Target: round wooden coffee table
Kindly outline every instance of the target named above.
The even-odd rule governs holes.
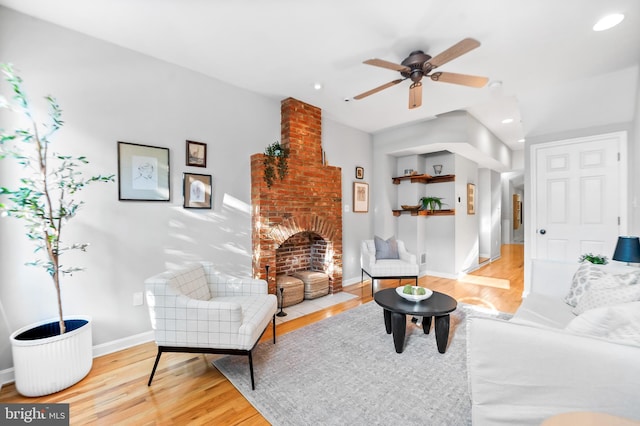
[[[406,315],[423,316],[422,326],[425,334],[429,333],[433,317],[435,317],[435,330],[437,346],[439,353],[445,353],[448,342],[450,319],[449,313],[457,309],[457,301],[448,295],[435,291],[428,299],[417,302],[409,301],[398,295],[394,287],[376,292],[374,296],[374,301],[384,309],[384,321],[387,334],[393,333],[394,346],[397,353],[403,353],[406,330]]]

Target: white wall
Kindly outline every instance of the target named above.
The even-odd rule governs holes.
[[[133,306],[132,293],[142,291],[144,278],[191,260],[206,259],[214,261],[222,270],[239,275],[251,274],[250,156],[280,138],[280,99],[266,98],[187,70],[0,7],[0,62],[11,62],[19,69],[29,95],[34,101],[49,93],[57,97],[64,111],[65,126],[55,141],[57,151],[89,157],[89,174],[117,174],[117,140],[170,148],[171,202],[118,201],[118,184],[94,184],[80,194],[86,205],[66,230],[67,242],[85,241],[91,244],[87,253],[69,255],[64,261],[87,269],[63,280],[63,297],[65,314],[90,314],[94,320],[94,345],[101,345],[151,330],[146,306]],[[0,371],[12,365],[7,334],[21,326],[55,316],[56,312],[52,286],[43,270],[22,266],[32,258],[33,247],[27,242],[20,223],[11,218],[0,218],[0,323]],[[365,167],[365,182],[373,175],[369,135],[323,119],[323,143],[329,163],[343,167],[343,202],[349,205],[355,165]],[[359,241],[370,234],[371,215],[345,214],[343,236],[344,275],[346,279],[359,277]],[[183,172],[209,174],[213,176],[214,197],[212,210],[184,209],[181,186]],[[187,139],[208,143],[207,168],[185,167],[185,143]],[[0,184],[10,186],[22,172],[4,160],[0,169]],[[1,117],[3,126],[13,128],[6,112]],[[3,81],[0,90],[6,95],[8,87]]]
[[[629,147],[628,152],[631,163],[629,170],[630,181],[629,185],[630,197],[631,202],[629,204],[631,211],[629,224],[630,234],[636,236],[640,235],[640,167],[634,166],[640,164],[640,148],[637,143],[640,139],[640,84],[638,84],[635,106],[635,117],[629,137]],[[639,67],[638,80],[640,80],[640,69]]]
[[[353,213],[353,182],[371,183],[374,172],[371,143],[371,136],[367,133],[354,129],[323,117],[322,128],[322,140],[323,148],[327,154],[327,162],[331,165],[341,167],[342,173],[343,237],[343,286],[361,281],[360,252],[360,241],[372,238],[371,233],[374,213],[370,203],[369,213]],[[364,168],[364,179],[355,179],[355,170],[357,166]]]
[[[477,212],[479,220],[478,227],[479,257],[491,258],[491,235],[492,229],[491,225],[492,201],[491,175],[489,169],[481,168],[478,172],[477,201]]]
[[[456,156],[456,191],[455,240],[455,269],[456,273],[471,271],[477,269],[478,265],[479,249],[479,241],[478,237],[479,227],[479,217],[477,213],[472,215],[467,213],[467,184],[475,184],[477,190],[478,184],[478,168],[477,164],[461,156]],[[478,195],[476,192],[476,201]]]
[[[502,183],[500,173],[494,171],[490,171],[491,197],[491,244],[490,257],[493,261],[500,257],[501,253],[502,230],[501,221],[502,210],[501,187]]]

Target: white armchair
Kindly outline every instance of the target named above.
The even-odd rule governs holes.
[[[372,296],[374,292],[374,281],[377,279],[400,279],[410,278],[415,280],[415,286],[418,282],[419,267],[416,261],[416,256],[408,252],[403,241],[399,240],[395,240],[397,247],[397,258],[386,258],[387,256],[383,256],[377,255],[376,245],[374,240],[364,240],[361,244],[361,283],[364,279],[364,274],[366,274],[372,279]]]
[[[209,262],[199,262],[177,270],[164,272],[145,280],[145,291],[152,326],[155,332],[155,339],[158,346],[158,353],[148,383],[150,387],[161,356],[163,352],[180,352],[243,355],[248,356],[251,377],[252,389],[255,389],[252,358],[252,351],[271,321],[273,322],[273,342],[276,343],[276,332],[275,315],[277,308],[276,296],[268,293],[267,282],[249,278],[241,279],[217,272]]]

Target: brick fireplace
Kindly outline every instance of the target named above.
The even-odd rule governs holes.
[[[269,265],[269,293],[276,293],[276,275],[305,269],[323,272],[329,276],[329,293],[342,291],[342,200],[341,169],[323,164],[323,152],[321,142],[321,109],[292,98],[281,101],[281,144],[289,148],[288,173],[284,180],[277,178],[269,189],[264,180],[263,153],[251,155],[251,176],[253,276],[266,279],[265,265]]]

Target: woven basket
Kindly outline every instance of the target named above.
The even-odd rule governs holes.
[[[329,280],[327,274],[320,272],[305,270],[307,271],[298,271],[291,274],[295,277],[298,278],[304,282],[304,299],[314,299],[328,294],[329,290]]]
[[[303,281],[295,277],[282,274],[276,277],[278,297],[280,297],[280,288],[284,289],[282,296],[282,307],[287,307],[302,302],[304,299],[304,285]]]

